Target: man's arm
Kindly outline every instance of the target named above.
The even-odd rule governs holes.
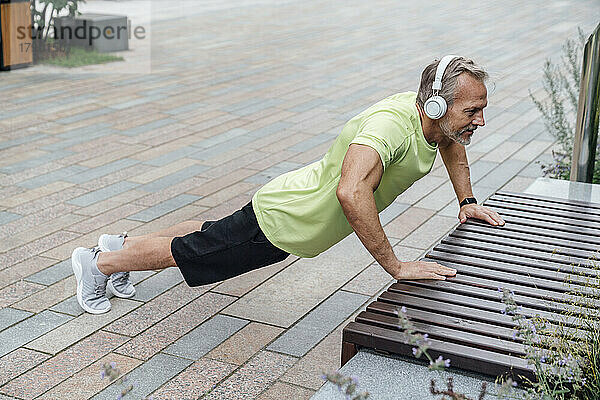
[[[463,145],[452,141],[451,144],[439,148],[442,159],[447,170],[459,202],[469,197],[473,197],[472,188],[470,178],[470,171],[465,148]],[[469,204],[462,207],[459,213],[459,218],[461,222],[465,222],[468,217],[481,219],[486,221],[493,225],[502,225],[505,223],[498,213],[486,207],[475,204]]]
[[[383,174],[383,166],[378,153],[369,146],[358,144],[351,144],[343,161],[340,181],[336,193],[341,206],[350,224],[363,244],[384,269],[396,279],[445,279],[445,275],[451,276],[456,274],[456,270],[448,268],[434,262],[417,261],[413,262],[401,262],[397,259],[381,225],[378,214],[373,193],[377,188]]]

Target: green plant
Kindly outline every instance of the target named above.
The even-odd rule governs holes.
[[[50,40],[53,36],[53,30],[56,18],[66,11],[70,17],[81,14],[78,10],[80,4],[85,3],[86,0],[35,0],[32,4],[31,8],[33,24],[32,28],[33,52],[36,62],[45,58],[51,57],[57,54],[69,53],[69,44],[62,40]]]
[[[516,325],[515,336],[522,338],[526,354],[525,357],[534,369],[535,381],[526,380],[526,393],[517,396],[513,393],[503,393],[502,398],[537,400],[600,400],[600,314],[596,305],[600,295],[599,287],[600,270],[592,259],[589,267],[596,271],[595,276],[586,280],[584,285],[574,285],[568,280],[564,283],[571,288],[566,297],[572,299],[562,312],[560,320],[552,322],[539,316],[526,317],[514,300],[512,292],[506,289],[498,288],[503,294],[503,301],[506,305],[505,313],[511,316]],[[569,322],[581,328],[575,329],[569,328]]]
[[[543,72],[543,87],[547,96],[546,100],[539,100],[530,90],[530,97],[542,115],[546,129],[556,139],[557,149],[552,151],[553,161],[548,164],[540,163],[543,174],[552,178],[569,179],[572,157],[576,115],[578,106],[579,91],[581,76],[581,68],[582,50],[585,44],[585,36],[582,29],[578,27],[578,39],[568,39],[562,47],[562,56],[559,64],[554,64],[549,58],[545,61]],[[597,151],[593,183],[600,183],[600,164],[597,160],[600,156]]]
[[[119,377],[121,374],[121,372],[114,361],[108,364],[104,363],[102,368],[101,375],[101,379],[108,378],[110,383],[116,380],[119,385],[126,385],[117,396],[116,400],[122,400],[123,397],[128,395],[134,388],[134,383],[125,384],[129,381],[127,376]],[[141,399],[144,400],[152,400],[153,397]]]

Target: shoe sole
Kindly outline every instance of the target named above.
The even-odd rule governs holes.
[[[134,288],[134,292],[130,295],[124,295],[116,290],[112,284],[111,280],[109,279],[107,283],[107,287],[116,297],[123,298],[129,298],[134,297],[136,293]]]
[[[116,290],[112,284],[110,277],[107,283],[107,287],[111,292],[114,296],[121,298],[130,298],[134,297],[136,293],[135,288],[131,295],[124,295]],[[104,243],[104,237],[105,237],[109,236],[106,234],[102,234],[99,239],[98,241],[98,245],[101,251],[106,252],[110,252],[111,250],[107,248],[105,244]]]
[[[87,312],[93,314],[102,314],[107,312],[111,309],[110,305],[106,310],[96,310],[92,309],[86,305],[83,301],[82,296],[82,284],[81,280],[82,276],[82,266],[78,259],[77,254],[80,250],[87,250],[84,248],[77,248],[72,255],[72,267],[76,278],[77,284],[77,299],[80,306]]]

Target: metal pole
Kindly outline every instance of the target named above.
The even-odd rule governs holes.
[[[575,181],[591,183],[594,171],[594,165],[596,153],[599,117],[600,76],[600,23],[587,40],[584,50],[577,118],[577,122],[573,150],[570,180]]]

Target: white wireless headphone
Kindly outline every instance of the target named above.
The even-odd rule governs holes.
[[[431,119],[437,120],[443,117],[447,110],[447,104],[444,98],[438,95],[442,87],[442,77],[447,67],[452,60],[459,56],[453,55],[446,55],[441,60],[438,65],[436,72],[435,79],[432,86],[433,90],[432,96],[424,102],[424,113]]]

